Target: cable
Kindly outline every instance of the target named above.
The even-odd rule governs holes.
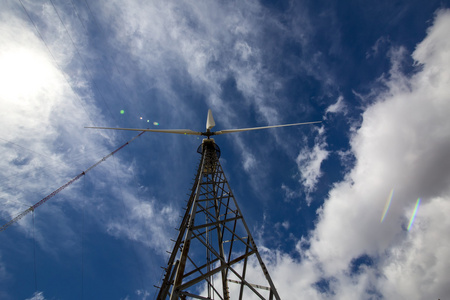
[[[90,116],[83,103],[79,95],[75,92],[66,75],[64,71],[63,73],[61,66],[58,63],[55,57],[51,51],[48,45],[45,41],[38,28],[34,21],[32,19],[30,15],[25,7],[22,2],[22,0],[19,0],[20,3],[23,9],[31,22],[35,28],[38,35],[43,42],[54,61],[57,67],[68,84],[70,88],[74,94],[79,100],[80,104],[88,117],[94,125],[94,122]]]
[[[83,176],[88,172],[110,157],[123,148],[131,142],[146,132],[143,131],[129,141],[124,144],[112,152],[90,167],[84,171],[50,194],[29,208],[18,215],[0,228],[0,232],[3,231],[11,225],[23,218],[27,214],[34,211],[38,207],[44,203],[77,180]]]
[[[71,41],[71,42],[75,49],[92,83],[98,91],[102,100],[106,107],[112,118],[115,119],[115,118],[110,109],[100,89],[96,85],[92,75],[89,70],[78,49],[74,42],[74,41],[63,21],[54,4],[52,0],[49,0],[53,7],[59,19],[65,30]]]
[[[75,14],[80,22],[86,33],[86,34],[90,34],[87,28],[82,20],[74,3],[73,0],[70,0]],[[112,88],[114,91],[122,101],[123,102],[125,102],[123,97],[122,97],[117,89],[115,84],[112,84]],[[112,73],[108,72],[104,64],[100,63],[104,72],[107,78]],[[119,71],[121,82],[127,89],[131,91],[123,79],[122,73],[121,75]],[[117,71],[118,71],[118,69],[112,57],[110,57],[113,62],[114,66],[115,66]],[[100,30],[99,26],[95,23],[97,27]],[[89,11],[90,11],[90,7],[88,6]],[[93,17],[92,13],[91,14]]]
[[[39,167],[55,173],[59,173],[56,169],[56,165],[59,164],[55,159],[49,156],[33,150],[11,141],[0,137],[0,140],[5,142],[5,146],[9,144],[22,149],[38,155],[44,159],[46,159],[46,164],[50,163],[54,165],[53,167],[49,166],[39,166]],[[100,154],[100,150],[90,149],[81,153],[69,157],[72,164],[80,161],[86,159],[86,154]],[[22,173],[18,173],[2,177],[8,179],[12,179],[18,176],[24,177]],[[34,165],[34,159],[30,164]],[[1,182],[6,179],[0,179],[0,183]]]
[[[78,13],[78,10],[77,10],[75,5],[73,1],[74,0],[70,0],[75,13],[77,17],[80,21],[81,24],[87,33],[88,33],[88,31],[81,19]]]
[[[116,70],[119,74],[120,75],[119,78],[121,79],[122,83],[126,88],[128,91],[132,91],[124,79],[123,80],[124,77],[117,65],[116,61],[112,58],[114,57],[110,57],[112,63]],[[100,24],[92,11],[92,10],[90,6],[86,0],[84,0],[85,3],[91,16],[95,22],[96,25],[99,31],[103,34],[105,34],[104,33],[103,29],[98,25]],[[141,107],[141,110],[142,112],[145,106],[140,98],[137,98]]]
[[[52,159],[52,158],[48,156],[35,151],[27,148],[11,141],[1,138],[0,139],[0,140],[4,141],[13,145],[21,148],[34,153],[44,157],[48,159]]]

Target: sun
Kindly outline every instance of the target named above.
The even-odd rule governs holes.
[[[24,97],[29,97],[43,89],[50,84],[54,80],[51,80],[54,74],[54,68],[46,57],[29,49],[21,48],[16,49],[11,49],[6,52],[0,53],[0,85],[2,86],[0,90],[0,97],[10,100],[23,98]]]

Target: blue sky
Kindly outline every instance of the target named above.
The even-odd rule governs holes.
[[[51,1],[3,0],[0,13],[0,208],[2,225],[135,136],[133,132],[102,131],[83,128],[89,126],[204,130],[208,108],[213,110],[217,130],[323,120],[322,124],[219,136],[215,139],[222,151],[221,164],[282,299],[442,299],[449,295],[450,241],[447,237],[450,227],[450,165],[447,157],[450,152],[450,38],[450,4],[444,1],[163,1]],[[0,299],[153,299],[171,247],[200,155],[195,152],[201,141],[198,137],[146,133],[0,235]],[[414,210],[416,218],[409,228]]]

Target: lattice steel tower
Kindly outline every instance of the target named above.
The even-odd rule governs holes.
[[[213,139],[204,139],[198,151],[202,156],[184,216],[179,227],[179,233],[169,259],[164,277],[157,299],[161,300],[172,299],[280,299],[276,289],[259,253],[255,243],[228,183],[219,161],[220,150]]]
[[[320,123],[319,121],[258,127],[210,131],[215,125],[211,110],[208,111],[205,133],[186,129],[147,129],[96,127],[86,127],[90,128],[151,132],[206,136],[198,151],[202,156],[184,217],[179,228],[179,234],[170,256],[162,284],[159,291],[157,300],[197,299],[280,299],[274,285],[258,251],[247,225],[229,186],[219,161],[220,151],[211,136],[264,129]]]

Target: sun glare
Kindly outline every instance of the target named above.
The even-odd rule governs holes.
[[[416,204],[413,212],[411,216],[410,221],[408,225],[407,229],[409,232],[413,224],[416,217],[417,213],[421,200],[419,197],[416,202]]]
[[[382,215],[380,222],[382,223],[384,220],[389,209],[394,193],[394,189],[392,189],[386,201]]]
[[[7,53],[0,54],[0,80],[2,87],[0,90],[0,96],[9,99],[20,97],[29,96],[37,92],[46,85],[48,85],[52,72],[52,66],[45,58],[29,50],[23,49],[18,49],[20,50],[5,52]]]

